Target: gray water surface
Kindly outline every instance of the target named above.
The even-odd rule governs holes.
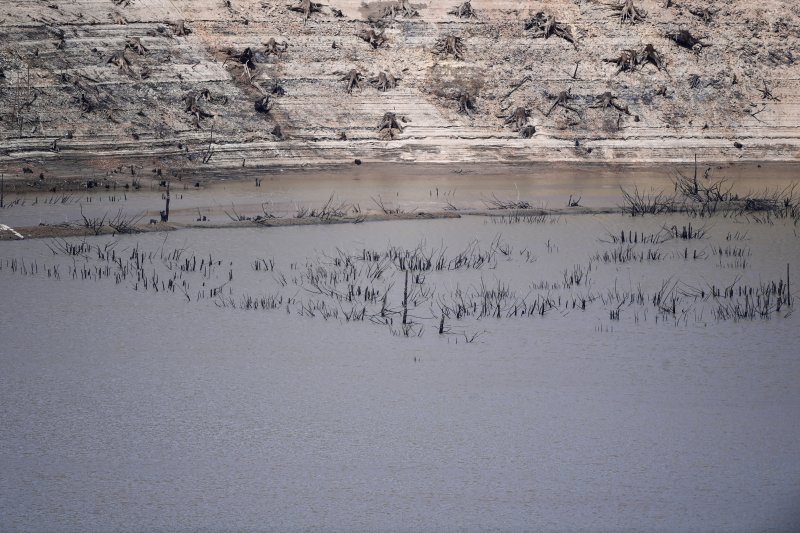
[[[263,229],[194,230],[116,238],[118,252],[185,249],[184,254],[212,255],[223,262],[209,279],[191,276],[192,302],[178,292],[134,290],[134,281],[72,279],[67,273],[74,258],[52,254],[45,241],[0,242],[0,325],[0,528],[7,530],[406,530],[711,531],[797,530],[800,526],[800,367],[798,317],[786,308],[767,319],[714,320],[708,299],[681,320],[659,320],[645,306],[624,306],[620,320],[609,320],[608,308],[597,300],[584,312],[560,309],[541,317],[447,320],[454,333],[440,336],[427,304],[415,310],[424,331],[420,337],[395,336],[387,325],[298,315],[297,308],[254,311],[218,306],[212,298],[195,300],[195,292],[220,283],[236,299],[247,293],[283,293],[309,299],[309,292],[290,283],[308,264],[323,265],[340,250],[355,255],[365,248],[441,246],[454,253],[476,238],[484,250],[499,236],[514,249],[511,256],[479,270],[431,273],[427,281],[440,293],[501,281],[527,295],[531,283],[562,278],[562,271],[613,245],[602,240],[626,228],[649,232],[690,221],[679,217],[635,219],[606,215],[562,218],[545,224],[497,224],[486,218]],[[694,286],[756,283],[785,276],[786,264],[800,265],[800,242],[791,223],[770,225],[716,218],[708,226],[709,236],[695,243],[672,240],[658,247],[670,258],[649,264],[593,264],[591,285],[552,293],[588,294],[639,286],[647,293],[672,276]],[[738,244],[752,250],[744,269],[710,253],[713,246],[728,246],[731,232],[748,233]],[[12,271],[6,262],[14,258],[39,264],[37,276]],[[275,258],[276,272],[255,272],[250,264],[255,257]],[[710,252],[707,260],[686,262],[680,255],[686,247]],[[60,279],[48,278],[42,265],[63,264]],[[396,271],[392,297],[396,303],[402,277]],[[151,268],[164,276],[168,271],[157,258]],[[534,250],[534,261],[521,261],[523,249]],[[112,237],[86,239],[101,248]],[[278,272],[290,279],[286,288],[275,282]],[[483,332],[471,344],[461,332]]]

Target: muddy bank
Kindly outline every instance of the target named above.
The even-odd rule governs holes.
[[[366,222],[413,220],[460,218],[461,214],[449,212],[430,213],[418,212],[417,213],[377,214],[324,218],[317,217],[297,218],[278,218],[211,223],[207,222],[183,223],[155,222],[147,224],[138,224],[123,232],[117,232],[112,228],[105,226],[95,231],[84,226],[63,224],[51,225],[46,224],[30,227],[0,228],[0,240],[18,240],[20,235],[25,239],[80,237],[103,235],[132,234],[171,231],[186,229],[227,229],[232,228],[279,227],[340,224],[358,224]]]
[[[100,232],[113,232],[109,223],[114,220],[144,231],[190,227],[223,227],[256,221],[269,225],[307,224],[321,218],[323,222],[356,222],[394,218],[464,214],[492,214],[500,208],[513,209],[525,215],[550,214],[599,213],[620,211],[626,191],[646,196],[675,196],[678,176],[692,177],[696,174],[698,187],[712,189],[728,200],[785,195],[793,204],[798,175],[796,164],[770,163],[703,164],[678,166],[557,164],[475,165],[370,164],[289,170],[278,168],[220,173],[209,171],[191,178],[166,178],[154,172],[146,179],[118,173],[104,180],[69,179],[60,181],[26,177],[3,179],[3,207],[0,211],[0,222],[31,236],[82,235],[95,232],[92,228],[105,225]],[[159,222],[169,196],[169,225]],[[715,203],[715,209],[740,209],[736,204],[727,205]]]
[[[624,162],[574,162],[553,160],[540,162],[492,163],[457,162],[445,163],[403,163],[371,162],[285,166],[270,165],[222,170],[214,168],[200,168],[172,170],[159,165],[145,166],[136,162],[127,162],[102,171],[85,166],[62,161],[21,163],[2,166],[6,193],[30,193],[87,191],[91,189],[128,191],[165,187],[167,180],[176,189],[229,187],[231,182],[280,182],[284,180],[299,180],[305,183],[329,186],[331,181],[349,179],[362,181],[387,180],[439,181],[445,178],[449,181],[458,182],[460,177],[477,176],[488,179],[501,188],[510,180],[533,178],[550,178],[556,180],[595,180],[624,175],[643,181],[671,176],[677,172],[692,173],[695,163],[687,161],[664,164]],[[696,162],[701,173],[707,169],[731,179],[797,179],[800,174],[800,161],[700,161]]]

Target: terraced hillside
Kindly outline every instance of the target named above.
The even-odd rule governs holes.
[[[797,160],[800,155],[800,4],[793,0],[744,1],[636,0],[630,5],[578,0],[527,1],[475,0],[458,14],[459,0],[430,2],[337,0],[305,7],[294,0],[18,0],[0,5],[0,170],[11,176],[26,168],[64,173],[118,169],[127,165],[173,169],[341,163],[354,160],[447,162],[557,160],[647,162],[690,160],[696,154],[704,160]]]

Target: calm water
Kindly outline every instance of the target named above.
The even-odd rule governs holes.
[[[708,296],[713,287],[756,288],[786,279],[786,263],[800,284],[800,239],[792,224],[676,217],[636,219],[607,215],[566,217],[510,224],[488,218],[261,229],[202,230],[85,240],[87,250],[71,257],[56,240],[0,242],[1,341],[0,346],[0,527],[10,530],[167,530],[186,529],[463,530],[710,531],[797,530],[800,526],[800,371],[798,315],[784,305],[766,318],[721,319],[719,307],[745,299]],[[392,261],[369,285],[387,295],[387,317],[380,317],[381,298],[364,310],[372,319],[349,321],[343,316],[359,306],[341,296],[354,279],[367,287],[364,249],[385,255],[391,246],[453,261],[463,250],[474,266],[426,271],[411,283],[410,336],[404,336],[400,322],[404,276]],[[636,253],[658,253],[656,259],[615,262],[602,257],[627,248],[610,241],[624,230],[655,237],[690,223],[706,231],[702,238],[633,244]],[[439,315],[459,297],[477,303],[490,289],[504,292],[501,316],[447,316],[444,335],[438,335]],[[156,290],[131,271],[116,279],[137,250],[146,276],[187,288]],[[653,306],[652,297],[666,282],[678,300],[676,314]],[[275,309],[242,309],[246,296],[283,298]],[[514,316],[511,310],[547,300],[553,304],[544,315]],[[213,269],[180,270],[187,259],[205,262],[211,254]],[[254,270],[255,259],[272,260],[270,270]],[[578,267],[585,272],[580,284],[566,282]],[[330,275],[346,275],[349,257],[354,278],[331,281]],[[97,256],[113,250],[119,264]]]
[[[561,167],[551,165],[531,166],[510,169],[472,165],[461,168],[418,167],[366,164],[346,171],[305,173],[241,171],[231,181],[219,176],[195,189],[193,180],[171,181],[170,222],[193,223],[204,215],[209,222],[230,222],[229,213],[252,217],[263,213],[265,208],[274,215],[293,217],[300,208],[320,208],[332,194],[335,202],[359,206],[362,211],[380,211],[374,199],[378,199],[391,209],[399,208],[408,211],[442,211],[452,205],[460,209],[482,209],[495,197],[504,201],[525,200],[535,207],[564,208],[570,196],[586,207],[615,207],[621,204],[620,186],[628,190],[673,192],[674,166],[645,167],[621,172],[612,169]],[[142,215],[145,223],[164,209],[164,189],[158,187],[159,181],[138,176],[141,190],[101,189],[68,193],[33,192],[21,195],[7,193],[6,204],[18,199],[21,203],[0,212],[0,222],[15,227],[41,224],[82,223],[81,208],[87,217],[114,217],[121,209],[126,216]],[[707,182],[725,178],[725,185],[741,193],[783,190],[798,181],[796,167],[779,164],[760,168],[745,163],[737,165],[712,166]],[[120,186],[130,177],[117,176]],[[698,172],[702,176],[708,167],[701,165]],[[694,169],[684,168],[684,172],[690,176]],[[258,188],[255,184],[256,178],[263,180]]]

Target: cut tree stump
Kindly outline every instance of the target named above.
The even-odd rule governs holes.
[[[538,12],[531,18],[526,21],[524,27],[526,31],[531,30],[531,37],[548,39],[552,35],[566,40],[574,45],[576,41],[568,26],[557,21],[554,15],[542,12]]]
[[[432,50],[434,54],[438,55],[445,58],[451,54],[456,60],[463,60],[464,47],[462,38],[454,35],[448,35],[438,39],[435,44]]]

